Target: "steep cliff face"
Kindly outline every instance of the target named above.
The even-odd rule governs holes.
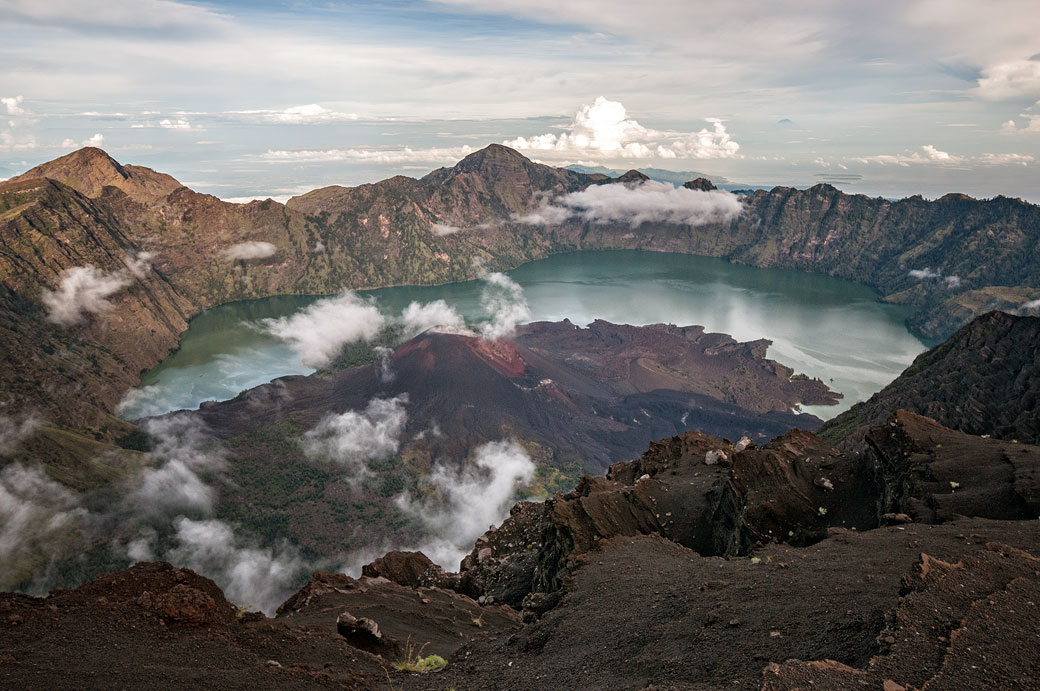
[[[920,355],[908,369],[880,392],[825,424],[819,434],[845,448],[859,448],[868,429],[884,422],[892,410],[903,409],[927,416],[946,426],[968,433],[1036,444],[1040,439],[1040,317],[1018,317],[1000,312],[992,312],[977,318],[940,345]]]

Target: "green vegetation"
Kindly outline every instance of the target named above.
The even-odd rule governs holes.
[[[441,656],[434,654],[425,657],[421,656],[423,651],[430,642],[425,643],[417,648],[410,638],[406,644],[405,656],[394,663],[394,667],[401,671],[424,673],[441,670],[447,665],[447,661]]]

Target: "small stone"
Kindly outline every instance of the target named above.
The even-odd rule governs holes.
[[[884,637],[883,641],[887,644],[891,645],[895,643],[896,641],[895,637],[891,636],[888,636]]]
[[[265,665],[269,667],[272,667],[279,668],[283,666],[277,661],[272,659],[266,661]]]
[[[736,627],[740,625],[742,621],[738,618],[734,618],[734,619],[729,620],[728,625],[731,627]]]

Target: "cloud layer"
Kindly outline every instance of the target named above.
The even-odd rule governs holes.
[[[646,181],[638,185],[609,184],[589,187],[584,190],[555,198],[535,211],[515,219],[525,224],[548,225],[559,224],[573,218],[595,223],[624,223],[634,227],[651,222],[689,225],[694,226],[732,221],[743,212],[739,198],[731,193],[717,190],[691,190],[653,181]]]
[[[465,331],[466,327],[464,320],[458,312],[443,299],[424,304],[414,301],[407,306],[401,313],[401,321],[404,328],[404,338],[410,338],[431,328],[438,327],[450,332],[460,332]]]

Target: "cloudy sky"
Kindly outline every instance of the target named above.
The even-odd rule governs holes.
[[[698,171],[748,184],[807,186],[825,179],[848,191],[896,196],[960,191],[983,197],[1004,193],[1040,202],[1040,5],[1034,0],[879,0],[875,2],[747,0],[741,3],[609,0],[468,0],[181,2],[157,0],[0,0],[0,179],[85,144],[100,145],[120,161],[144,164],[172,174],[196,189],[232,199],[263,194],[282,197],[324,184],[358,184],[397,174],[420,175],[492,142],[505,142],[544,162]]]

